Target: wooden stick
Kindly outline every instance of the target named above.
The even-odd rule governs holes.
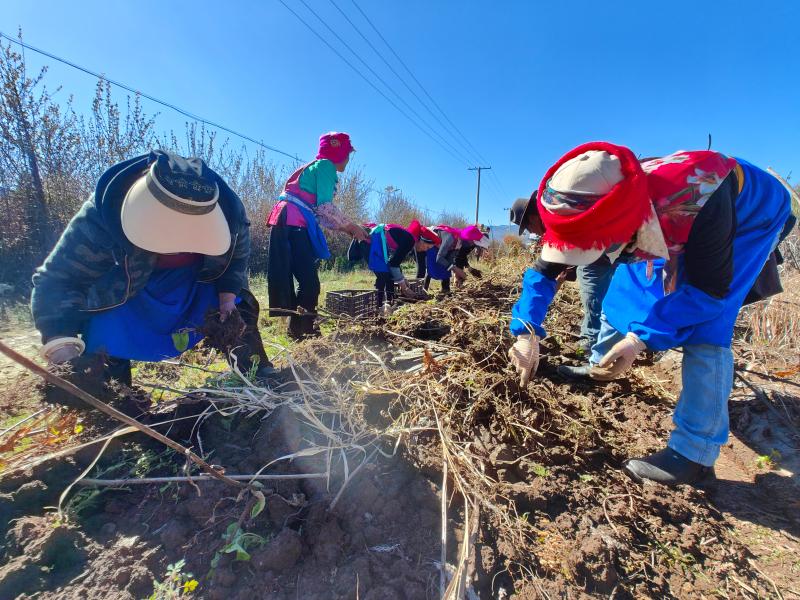
[[[73,384],[54,374],[15,351],[0,341],[0,352],[35,374],[40,376],[47,382],[60,388],[115,419],[133,427],[184,455],[212,477],[236,487],[248,487],[243,484],[227,477],[222,473],[218,471],[189,449],[149,427],[103,402]]]
[[[216,479],[208,475],[198,475],[192,477],[174,476],[143,478],[115,479],[96,479],[86,478],[76,482],[77,485],[102,487],[130,485],[158,484],[180,482],[190,482],[210,481]],[[267,474],[247,475],[227,475],[226,477],[235,481],[266,480],[285,480],[304,479],[327,478],[327,473],[308,473],[306,474],[281,474],[271,475]]]

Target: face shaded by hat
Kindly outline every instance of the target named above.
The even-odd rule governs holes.
[[[415,220],[412,220],[406,229],[410,232],[416,241],[419,241],[436,246],[441,245],[441,240],[438,235],[428,228],[421,225],[419,221]]]
[[[513,204],[510,210],[510,221],[519,226],[518,235],[523,235],[526,229],[532,233],[542,233],[538,231],[527,229],[533,225],[530,220],[535,217],[538,219],[538,209],[536,199],[536,192],[534,192],[529,199],[523,198],[518,198]]]
[[[135,246],[154,253],[167,254],[188,252],[216,256],[221,255],[229,250],[231,243],[229,226],[218,203],[219,191],[215,173],[199,158],[185,158],[170,153],[160,152],[153,154],[155,159],[146,173],[134,182],[127,192],[122,204],[120,216],[123,233]]]

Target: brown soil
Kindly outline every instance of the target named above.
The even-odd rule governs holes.
[[[200,584],[194,595],[203,598],[423,600],[440,597],[442,445],[436,422],[448,433],[456,467],[476,466],[448,473],[447,564],[456,566],[464,534],[464,492],[480,505],[480,524],[467,565],[470,593],[479,598],[711,598],[800,597],[800,507],[797,490],[799,387],[747,376],[767,393],[756,399],[748,388],[737,388],[731,403],[732,437],[718,464],[718,480],[703,489],[635,485],[619,471],[623,459],[661,448],[671,427],[670,416],[679,388],[679,354],[669,352],[653,365],[641,363],[628,382],[594,386],[563,382],[554,369],[562,361],[580,362],[572,334],[579,315],[576,290],[566,285],[550,320],[538,379],[522,390],[504,358],[511,341],[501,324],[516,293],[508,279],[487,272],[481,284],[442,302],[407,305],[383,324],[351,322],[326,339],[300,343],[292,356],[323,381],[353,381],[364,417],[376,426],[414,426],[393,457],[393,438],[354,478],[332,512],[327,510],[342,481],[342,463],[334,463],[330,489],[324,479],[265,482],[266,510],[251,520],[252,498],[215,482],[107,490],[90,500],[69,524],[60,523],[42,507],[55,505],[65,486],[94,458],[96,448],[0,483],[0,522],[8,524],[0,581],[0,598],[143,598],[164,575],[167,564],[184,557]],[[295,451],[315,435],[281,408],[266,419],[214,416],[199,429],[204,450],[230,473],[252,473],[278,457]],[[226,554],[211,568],[229,525],[237,523],[256,540],[247,562]],[[140,440],[109,448],[100,467],[159,448]],[[407,373],[408,361],[392,361],[400,351],[423,346],[402,336],[432,338],[420,368]],[[326,471],[323,459],[308,457],[270,466],[269,472],[288,473]],[[167,458],[147,475],[173,474],[184,466]],[[777,449],[782,456],[773,470],[757,465],[756,458]]]

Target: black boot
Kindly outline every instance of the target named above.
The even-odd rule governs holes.
[[[566,365],[560,365],[557,369],[557,373],[566,379],[584,382],[594,382],[590,375],[591,370],[591,366],[587,364],[578,366]]]
[[[240,339],[240,345],[232,349],[231,353],[236,360],[237,366],[243,374],[248,373],[256,363],[255,379],[265,380],[275,377],[278,373],[267,356],[258,327],[258,318],[260,309],[258,301],[249,290],[244,289],[238,294],[242,301],[236,306],[245,324],[245,329]]]
[[[668,485],[689,484],[695,484],[705,479],[714,477],[714,469],[691,461],[669,447],[643,458],[629,460],[623,465],[623,469],[627,475],[640,484],[645,479]]]

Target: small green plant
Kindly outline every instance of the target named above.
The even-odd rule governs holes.
[[[252,533],[244,532],[238,523],[230,523],[222,537],[225,543],[215,554],[210,564],[212,569],[216,569],[223,555],[228,554],[235,553],[235,560],[240,561],[249,561],[251,557],[248,551],[254,547],[259,548],[266,544],[266,539],[259,535]]]
[[[580,481],[585,483],[589,483],[593,481],[594,480],[594,476],[590,474],[580,474],[579,477]]]
[[[544,466],[537,463],[533,463],[532,469],[535,474],[539,477],[546,477],[550,475],[550,471]]]
[[[763,470],[773,470],[777,467],[782,457],[778,450],[772,449],[769,455],[761,455],[756,458],[756,467]]]
[[[175,563],[168,565],[166,575],[163,581],[159,582],[154,580],[153,583],[154,588],[152,593],[147,600],[172,600],[189,596],[194,592],[199,583],[191,573],[184,573],[185,560],[181,559]]]

